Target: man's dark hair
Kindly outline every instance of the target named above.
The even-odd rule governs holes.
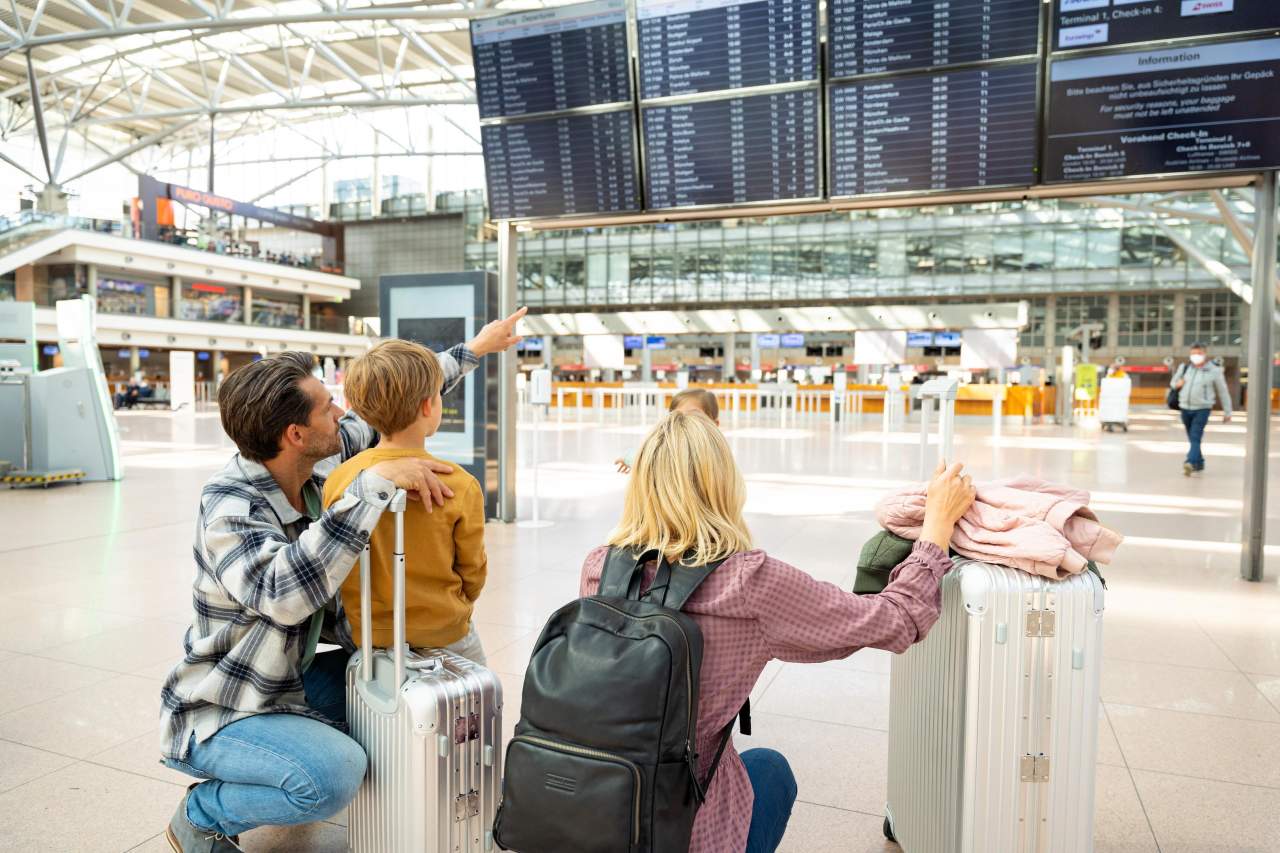
[[[1189,349],[1197,349],[1207,351],[1206,345],[1202,342],[1196,341],[1190,345]]]
[[[251,363],[232,372],[221,385],[218,395],[221,422],[224,430],[245,458],[257,462],[265,462],[279,455],[282,434],[291,424],[307,425],[315,403],[300,386],[301,381],[313,375],[314,358],[306,352],[288,351]]]

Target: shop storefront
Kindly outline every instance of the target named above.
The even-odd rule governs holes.
[[[252,324],[280,328],[303,328],[302,297],[288,294],[268,293],[257,289],[253,294],[252,315]]]
[[[140,316],[169,316],[169,285],[136,277],[100,276],[97,281],[98,307],[102,313]]]
[[[178,314],[179,319],[213,322],[244,323],[243,298],[243,288],[239,286],[183,281],[181,288],[182,297]]]

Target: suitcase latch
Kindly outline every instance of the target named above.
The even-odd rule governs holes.
[[[461,822],[480,814],[480,795],[478,791],[473,790],[455,797],[455,822]]]
[[[1050,763],[1049,757],[1042,755],[1026,755],[1021,758],[1021,778],[1022,782],[1039,783],[1049,783]]]
[[[465,717],[456,718],[454,725],[454,743],[462,744],[469,740],[477,740],[480,736],[480,719],[478,714],[472,713]]]
[[[1042,637],[1053,638],[1056,633],[1056,612],[1052,610],[1029,610],[1027,614],[1025,636],[1029,638]]]

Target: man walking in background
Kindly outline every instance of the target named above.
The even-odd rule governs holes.
[[[1190,347],[1189,362],[1180,366],[1171,381],[1171,387],[1179,390],[1178,399],[1182,422],[1186,431],[1190,446],[1183,468],[1185,477],[1204,470],[1205,461],[1201,451],[1201,441],[1215,402],[1215,396],[1221,403],[1224,415],[1223,423],[1229,423],[1232,415],[1232,405],[1222,368],[1208,359],[1204,344],[1196,342]]]

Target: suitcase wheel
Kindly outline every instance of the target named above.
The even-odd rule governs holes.
[[[883,823],[883,833],[886,839],[895,843],[897,842],[890,819],[886,816]]]

